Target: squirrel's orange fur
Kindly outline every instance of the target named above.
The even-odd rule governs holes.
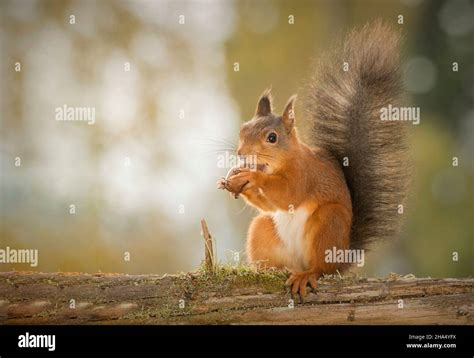
[[[255,136],[245,130],[256,123],[244,124],[239,147],[238,154],[243,156],[256,154],[258,163],[265,165],[265,170],[255,170],[244,168],[227,180],[226,189],[234,193],[239,193],[252,205],[263,212],[253,220],[250,226],[247,242],[247,256],[250,261],[268,267],[287,268],[294,271],[287,282],[292,285],[292,293],[300,292],[304,296],[306,292],[306,283],[311,282],[314,286],[318,277],[324,273],[332,273],[342,265],[334,263],[326,263],[324,257],[325,251],[334,247],[338,249],[349,249],[352,214],[350,194],[345,182],[343,174],[338,163],[320,149],[312,149],[301,141],[290,117],[294,111],[294,98],[288,104],[282,116],[278,117],[270,113],[265,113],[266,117],[257,117],[254,121],[268,121],[267,131],[275,133],[280,141],[270,146],[263,131],[261,136]],[[302,241],[295,244],[304,253],[302,257],[296,257],[280,238],[272,214],[279,211],[294,215],[294,210],[305,210],[307,218],[304,223],[301,238],[293,238]],[[275,149],[282,142],[284,149]],[[264,95],[261,100],[266,101],[269,95]]]
[[[261,213],[251,222],[247,239],[247,254],[249,261],[267,267],[288,268],[291,273],[287,283],[292,286],[292,293],[299,293],[304,297],[308,283],[315,289],[317,280],[323,273],[332,273],[347,267],[348,263],[326,262],[325,250],[359,248],[373,238],[391,234],[398,221],[396,210],[405,193],[405,177],[403,171],[404,135],[399,123],[381,122],[378,113],[380,107],[394,102],[400,89],[397,55],[398,36],[381,23],[376,23],[351,34],[348,40],[333,57],[326,61],[319,74],[321,83],[314,79],[310,115],[317,140],[312,149],[300,140],[295,124],[294,107],[296,96],[291,97],[280,116],[273,114],[271,94],[266,90],[259,100],[254,118],[242,125],[237,154],[241,156],[257,156],[258,170],[239,168],[229,178],[221,180],[219,186],[235,194],[240,194]],[[333,64],[340,60],[342,55],[349,63],[351,73],[345,73]],[[344,158],[349,161],[348,168],[343,166]]]

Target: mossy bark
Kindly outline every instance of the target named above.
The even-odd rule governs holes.
[[[382,279],[332,276],[320,280],[317,290],[308,294],[304,304],[294,303],[284,286],[286,275],[281,272],[254,272],[248,269],[234,268],[220,268],[213,274],[202,272],[166,276],[149,275],[10,272],[0,273],[0,324],[7,324],[473,324],[474,279],[439,279],[392,276]]]

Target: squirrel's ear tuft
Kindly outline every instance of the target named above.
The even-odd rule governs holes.
[[[258,116],[265,116],[269,115],[272,111],[272,100],[271,91],[272,90],[268,89],[263,92],[258,102],[256,111],[255,115]]]
[[[285,106],[282,116],[283,123],[287,132],[290,133],[294,125],[295,121],[295,114],[294,107],[297,96],[296,94],[292,96],[291,96]]]

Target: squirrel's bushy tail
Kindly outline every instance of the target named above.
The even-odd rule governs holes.
[[[313,145],[326,149],[343,165],[345,157],[348,165],[342,167],[352,197],[353,213],[353,224],[351,236],[351,248],[365,248],[373,239],[395,235],[398,231],[401,216],[398,212],[398,206],[404,202],[407,189],[406,132],[402,121],[382,121],[380,109],[389,105],[396,106],[403,86],[399,66],[399,54],[400,34],[378,20],[350,33],[345,41],[318,62],[311,84],[310,96],[307,106],[312,124],[311,140]],[[344,62],[348,66],[344,72]]]

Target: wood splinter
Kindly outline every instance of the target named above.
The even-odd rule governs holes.
[[[201,233],[204,239],[205,247],[204,246],[205,252],[205,262],[204,262],[206,270],[211,273],[214,273],[215,263],[213,245],[212,238],[209,231],[207,223],[205,219],[201,219],[201,229],[202,229]]]

